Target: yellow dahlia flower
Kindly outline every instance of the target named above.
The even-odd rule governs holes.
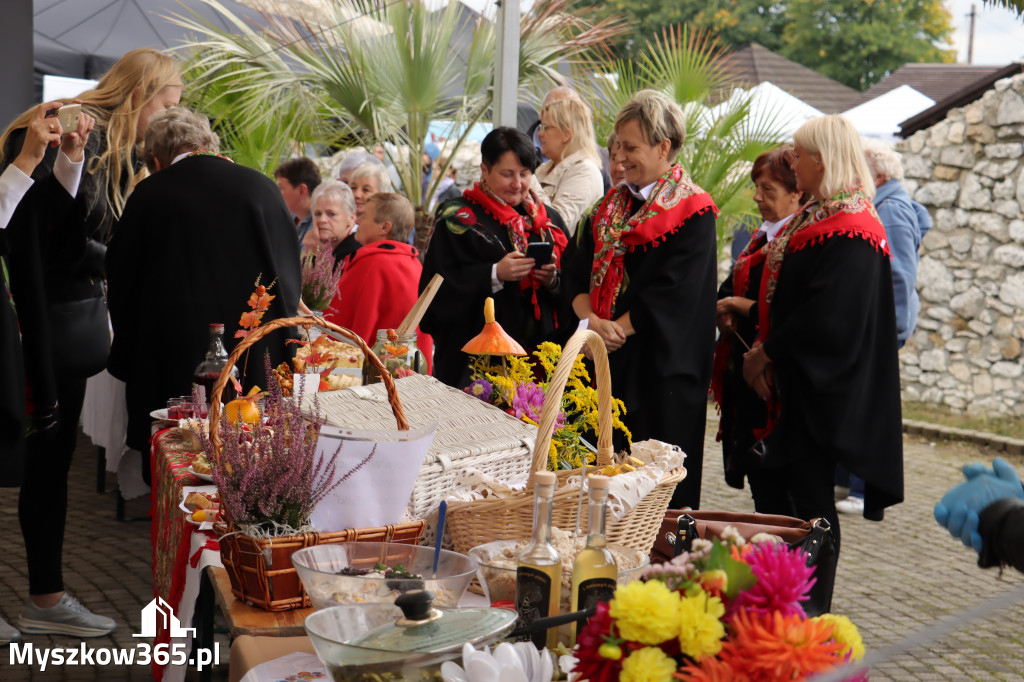
[[[865,656],[865,649],[863,640],[856,625],[846,616],[828,613],[811,619],[831,625],[833,629],[832,636],[837,643],[845,645],[839,656],[845,656],[848,652],[852,652],[851,659],[859,661]]]
[[[633,652],[623,661],[619,681],[624,682],[670,682],[676,669],[675,661],[664,653],[659,647],[646,647]]]
[[[680,623],[680,598],[677,592],[670,591],[663,581],[653,580],[649,582],[634,582],[619,586],[609,604],[609,613],[615,620],[621,634],[625,639],[645,644],[655,645],[678,636]]]
[[[679,641],[682,653],[696,660],[718,654],[721,649],[725,630],[721,620],[726,608],[719,597],[710,597],[703,589],[699,589],[692,595],[680,599],[680,620]]]

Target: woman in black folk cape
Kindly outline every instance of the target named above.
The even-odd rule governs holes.
[[[441,205],[424,259],[420,288],[421,292],[437,272],[445,279],[420,326],[435,342],[434,376],[451,386],[464,387],[470,383],[469,358],[460,349],[484,327],[484,300],[494,297],[496,321],[529,352],[542,341],[552,340],[559,326],[565,327],[571,316],[559,295],[561,283],[558,270],[567,241],[560,215],[541,202],[529,186],[538,159],[532,141],[517,128],[498,127],[486,136],[481,146],[481,180],[460,198]],[[543,265],[526,256],[529,242],[548,242],[553,245],[551,261]]]
[[[757,512],[787,514],[807,520],[824,516],[832,526],[837,553],[840,547],[839,522],[833,498],[834,473],[837,461],[866,481],[864,517],[880,521],[884,509],[903,500],[902,425],[893,286],[886,234],[871,201],[874,187],[862,153],[858,133],[847,120],[837,115],[810,120],[794,134],[796,158],[793,166],[799,188],[813,197],[769,243],[758,288],[758,338],[742,362],[745,381],[768,403],[768,423],[754,434],[762,441],[763,465],[748,474]]]
[[[794,155],[791,144],[760,154],[753,164],[750,175],[755,187],[754,199],[764,221],[737,258],[729,275],[720,287],[717,310],[720,335],[715,348],[712,394],[721,411],[717,439],[721,441],[725,479],[728,485],[742,490],[748,469],[759,465],[760,461],[752,448],[757,440],[753,432],[764,427],[767,417],[766,404],[743,379],[743,356],[757,336],[758,311],[756,301],[768,245],[809,197],[797,189],[795,175],[791,167]]]
[[[663,95],[647,89],[625,106],[615,122],[618,148],[615,161],[624,164],[625,178],[585,219],[578,233],[579,246],[568,273],[569,296],[576,314],[604,339],[609,355],[613,391],[628,409],[623,419],[635,442],[652,438],[680,446],[686,454],[686,477],[677,487],[670,506],[699,508],[708,388],[711,376],[716,316],[716,207],[711,197],[692,181],[685,170],[673,163],[685,139],[685,117],[680,107]]]

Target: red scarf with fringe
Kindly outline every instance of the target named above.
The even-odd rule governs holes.
[[[885,230],[870,199],[865,195],[860,185],[850,190],[835,195],[818,203],[810,203],[803,207],[765,248],[765,265],[762,275],[758,296],[758,337],[763,343],[769,336],[771,317],[771,305],[785,256],[810,246],[818,245],[834,237],[866,239],[878,251],[889,257],[890,253]],[[778,419],[779,407],[777,396],[774,392],[768,403],[768,421],[764,429],[754,429],[755,438],[762,439],[768,436]]]
[[[564,232],[549,221],[544,204],[540,202],[532,189],[524,195],[521,205],[525,210],[526,216],[522,215],[512,206],[499,197],[490,189],[485,181],[481,180],[463,192],[464,198],[477,204],[507,230],[510,241],[516,250],[525,254],[530,234],[540,235],[542,241],[552,242],[556,267],[560,267],[561,256],[567,246],[568,240]],[[540,319],[541,313],[537,293],[541,285],[535,278],[532,271],[529,275],[518,283],[521,291],[530,290],[535,319]]]
[[[626,252],[648,244],[655,246],[681,227],[690,217],[712,210],[717,217],[719,212],[710,195],[694,183],[686,171],[676,164],[658,179],[647,200],[636,212],[630,215],[633,193],[623,184],[611,190],[593,214],[594,256],[592,268],[590,297],[593,310],[601,319],[610,319],[624,279],[624,257]]]

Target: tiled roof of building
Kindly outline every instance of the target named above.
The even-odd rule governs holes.
[[[727,59],[727,66],[741,82],[752,86],[767,81],[814,107],[826,113],[839,113],[851,107],[860,94],[858,91],[802,65],[792,61],[756,43],[750,43],[730,53]]]
[[[966,86],[939,101],[935,105],[900,123],[900,137],[907,137],[920,130],[930,127],[943,119],[951,109],[964,106],[980,98],[1000,80],[1004,78],[1008,78],[1024,72],[1024,64],[1015,62],[1003,67],[997,67],[971,82]]]
[[[935,63],[910,63],[898,68],[888,76],[865,91],[851,106],[863,103],[905,84],[924,94],[937,102],[941,101],[971,85],[975,82],[1002,69],[1005,65],[974,65]]]

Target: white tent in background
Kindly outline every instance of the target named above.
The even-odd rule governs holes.
[[[894,141],[900,129],[899,124],[934,105],[935,101],[909,85],[904,84],[879,96],[846,111],[842,115],[852,122],[855,127],[862,136],[878,138],[888,141]]]
[[[765,81],[748,90],[735,88],[729,98],[711,109],[711,115],[714,119],[739,106],[747,97],[751,98],[751,114],[747,121],[747,125],[763,129],[767,126],[776,131],[785,139],[790,139],[797,128],[807,120],[824,115],[821,111],[769,82]]]

